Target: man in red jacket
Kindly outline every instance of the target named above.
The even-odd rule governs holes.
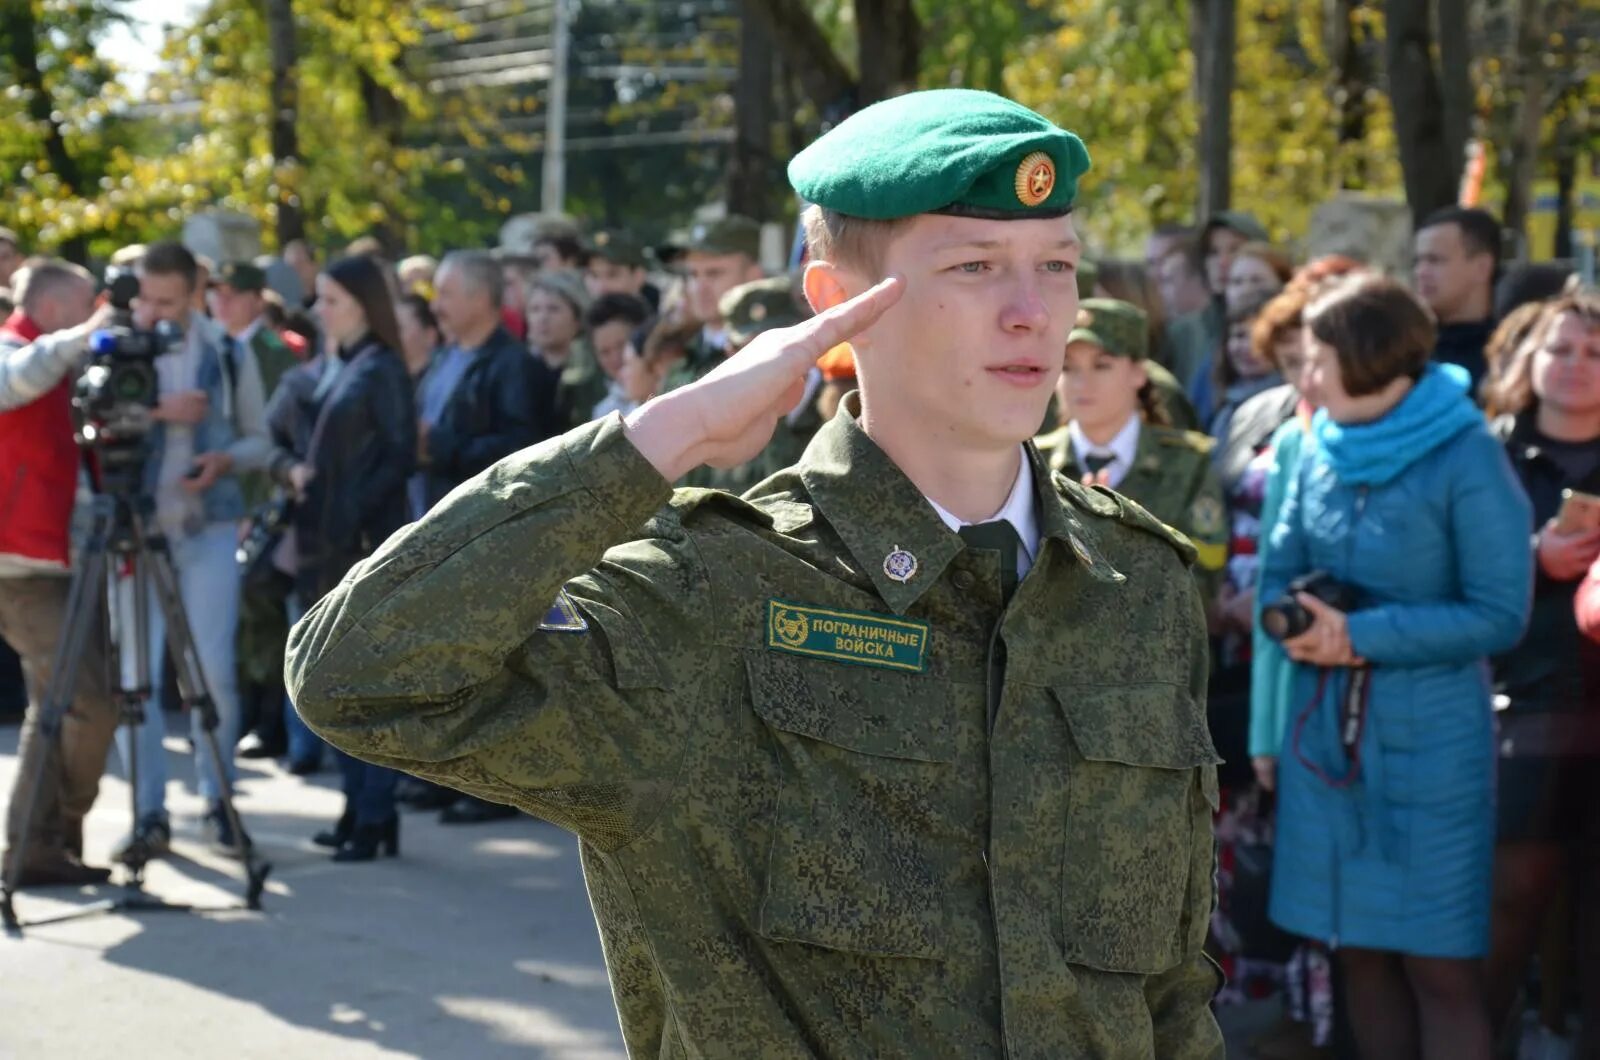
[[[17,309],[0,327],[0,451],[7,455],[0,473],[0,634],[21,657],[31,700],[22,731],[19,768],[6,819],[7,856],[16,851],[26,828],[30,837],[17,881],[20,886],[104,882],[110,871],[82,863],[82,820],[94,800],[118,717],[107,687],[99,621],[80,670],[71,709],[63,720],[57,754],[39,731],[39,721],[67,606],[69,583],[69,527],[77,485],[78,456],[70,414],[70,390],[94,329],[106,320],[108,309],[92,314],[94,281],[80,266],[33,258],[18,272]],[[25,820],[28,780],[39,769],[44,775],[32,820]]]

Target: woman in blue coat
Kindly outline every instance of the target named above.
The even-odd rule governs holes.
[[[1488,657],[1515,645],[1527,619],[1530,597],[1529,506],[1502,450],[1467,397],[1464,372],[1427,362],[1435,339],[1431,317],[1407,290],[1387,279],[1360,277],[1333,290],[1308,310],[1306,386],[1324,399],[1273,531],[1261,588],[1269,613],[1295,580],[1318,571],[1349,590],[1348,614],[1305,592],[1296,597],[1311,625],[1284,645],[1297,664],[1292,712],[1280,758],[1280,799],[1270,916],[1285,929],[1338,949],[1358,1043],[1364,1058],[1489,1059],[1492,1044],[1480,962],[1487,950],[1494,826],[1494,757]]]

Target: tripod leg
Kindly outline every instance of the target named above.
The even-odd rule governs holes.
[[[135,558],[125,577],[112,568],[107,570],[107,597],[110,602],[111,630],[109,651],[117,666],[119,686],[115,697],[123,720],[130,814],[135,835],[119,859],[130,871],[129,887],[142,887],[142,872],[152,854],[140,834],[144,812],[154,812],[161,804],[145,807],[140,806],[142,775],[140,746],[152,684],[152,668],[148,598],[149,590],[148,575]],[[153,763],[159,774],[161,763]],[[123,515],[131,521],[131,511]]]
[[[270,866],[258,866],[234,802],[232,785],[217,735],[218,717],[215,702],[209,692],[202,663],[182,601],[177,579],[164,538],[145,538],[140,527],[141,559],[148,561],[148,570],[166,621],[170,652],[175,661],[178,687],[187,705],[199,714],[203,738],[216,770],[220,806],[233,836],[235,853],[245,865],[250,884],[246,902],[250,908],[259,908],[260,887]]]
[[[71,705],[80,665],[94,624],[99,618],[95,602],[107,560],[105,549],[110,517],[97,510],[90,542],[72,579],[48,687],[39,705],[34,753],[24,755],[24,772],[15,790],[22,796],[21,826],[14,845],[7,853],[0,885],[4,900],[0,913],[8,927],[17,927],[10,900],[26,861],[45,780],[53,774],[47,765],[59,759],[62,722]]]

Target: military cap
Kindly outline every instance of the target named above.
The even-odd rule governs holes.
[[[639,240],[626,230],[616,229],[598,232],[588,241],[587,248],[590,255],[625,267],[642,268],[649,267],[645,248]]]
[[[810,202],[836,212],[867,219],[890,220],[927,212],[1005,220],[1061,216],[1072,210],[1079,180],[1091,164],[1082,140],[1028,108],[993,93],[964,89],[940,89],[910,93],[877,103],[851,116],[799,153],[789,164],[788,176],[797,193]]]
[[[739,215],[731,214],[717,220],[698,223],[689,231],[686,249],[691,252],[698,252],[718,255],[740,253],[755,261],[760,259],[760,225],[752,219]]]
[[[748,282],[733,288],[723,295],[719,303],[719,312],[726,326],[730,342],[736,347],[742,347],[764,331],[795,325],[804,318],[796,301],[792,279],[784,276]]]
[[[1146,314],[1139,307],[1121,300],[1105,298],[1090,298],[1082,301],[1075,325],[1068,337],[1068,343],[1085,342],[1099,347],[1109,354],[1139,361],[1145,360],[1148,353],[1148,326]]]
[[[214,274],[213,285],[224,285],[243,292],[261,292],[267,287],[267,281],[265,271],[251,262],[233,261],[226,263]]]
[[[1269,234],[1263,225],[1251,214],[1241,211],[1219,211],[1211,216],[1202,228],[1202,244],[1211,231],[1218,228],[1226,228],[1251,241],[1269,242]]]
[[[581,319],[591,303],[592,299],[582,276],[577,272],[570,270],[553,270],[540,273],[532,279],[532,288],[543,289],[559,295],[571,303],[577,316]]]

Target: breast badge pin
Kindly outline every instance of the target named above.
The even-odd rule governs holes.
[[[886,557],[884,563],[884,573],[892,580],[899,583],[906,583],[914,577],[918,569],[918,561],[913,554],[896,546]]]

